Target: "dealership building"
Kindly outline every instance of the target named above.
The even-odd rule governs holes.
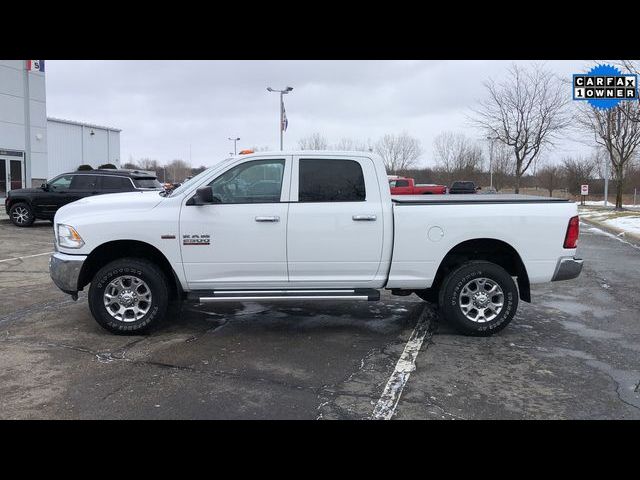
[[[103,164],[110,163],[120,167],[120,129],[68,120],[47,117],[45,65],[44,60],[0,60],[0,198],[4,197],[9,190],[39,185],[58,174],[76,170],[81,164],[88,164],[95,168]]]

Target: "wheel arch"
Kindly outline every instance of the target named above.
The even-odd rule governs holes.
[[[126,257],[134,257],[149,260],[158,266],[166,276],[172,296],[177,297],[181,297],[184,293],[180,282],[170,263],[164,254],[156,247],[146,242],[135,240],[115,240],[103,244],[97,247],[89,254],[82,267],[78,281],[78,289],[82,289],[91,282],[92,278],[100,269],[111,261]]]
[[[15,198],[13,197],[9,197],[8,208],[10,209],[16,204],[20,203],[24,203],[28,205],[32,210],[33,212],[33,207],[32,203],[30,199],[26,197],[19,197]]]
[[[451,248],[442,260],[436,273],[431,289],[438,291],[446,275],[460,265],[471,260],[485,260],[496,264],[502,267],[512,276],[517,277],[517,281],[520,299],[526,302],[530,302],[530,284],[525,265],[515,248],[505,241],[492,238],[479,238],[464,241]]]

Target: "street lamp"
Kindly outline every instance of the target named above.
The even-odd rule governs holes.
[[[487,140],[489,140],[489,149],[490,171],[490,189],[493,190],[493,168],[492,170],[493,156],[494,138],[490,136],[487,136]]]
[[[237,141],[241,140],[240,139],[239,137],[235,138],[230,137],[227,139],[234,142],[234,156],[238,155],[237,154]]]
[[[280,150],[283,150],[283,134],[285,127],[285,112],[284,108],[283,95],[287,94],[294,89],[288,85],[284,90],[280,90],[274,89],[270,87],[267,87],[267,91],[274,93],[280,93]]]

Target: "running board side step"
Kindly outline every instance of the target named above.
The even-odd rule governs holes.
[[[187,300],[203,303],[238,301],[268,301],[315,300],[347,300],[370,301],[379,301],[380,297],[380,292],[375,289],[314,289],[312,290],[198,290],[192,291],[187,294]]]

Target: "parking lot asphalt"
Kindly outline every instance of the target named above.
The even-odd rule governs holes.
[[[415,297],[393,297],[384,291],[381,302],[232,303],[211,305],[174,305],[169,319],[150,335],[129,337],[114,336],[101,329],[90,316],[84,293],[77,303],[55,288],[48,275],[48,252],[53,250],[53,234],[50,222],[37,222],[33,228],[17,229],[0,216],[0,372],[0,418],[106,418],[345,419],[370,419],[399,370],[405,383],[398,389],[389,416],[395,419],[481,419],[640,418],[640,300],[637,295],[640,276],[640,249],[584,225],[578,253],[587,261],[579,279],[533,287],[533,304],[522,303],[513,324],[491,338],[462,337],[440,320],[434,308]],[[398,368],[419,326],[423,332],[415,354],[415,369]]]

